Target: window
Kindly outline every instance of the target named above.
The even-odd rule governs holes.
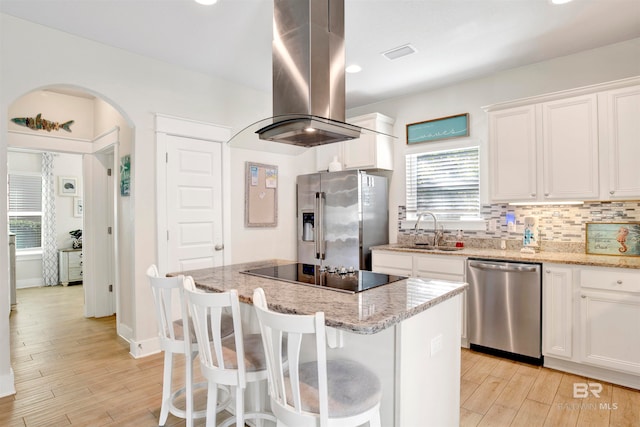
[[[480,217],[479,160],[479,146],[465,148],[406,155],[406,207],[408,212],[432,211],[441,219],[455,219],[476,218]]]
[[[42,179],[40,175],[17,174],[9,174],[9,226],[10,232],[16,233],[16,249],[39,249],[41,245],[42,201]]]

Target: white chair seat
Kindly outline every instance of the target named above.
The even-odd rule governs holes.
[[[233,320],[231,316],[227,314],[223,314],[221,320],[221,337],[230,337],[233,333]],[[173,323],[175,339],[180,341],[184,340],[184,328],[183,319],[176,319]],[[197,343],[197,339],[194,326],[191,317],[189,317],[189,328],[191,340],[191,343]],[[209,339],[210,341],[214,338],[210,335]]]
[[[359,363],[345,359],[327,360],[328,394],[328,413],[330,418],[340,418],[349,417],[366,411],[377,405],[381,398],[381,384],[379,378],[371,371]],[[318,364],[314,361],[300,364],[299,368],[301,400],[302,409],[308,412],[319,413],[318,376]],[[287,387],[288,403],[293,406],[292,392],[290,386],[289,376],[285,374],[285,383]]]

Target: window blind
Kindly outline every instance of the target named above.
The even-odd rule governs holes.
[[[439,218],[458,219],[465,217],[478,217],[480,212],[479,169],[479,148],[476,147],[406,155],[406,206],[408,212],[433,211]]]
[[[16,249],[41,248],[42,197],[42,178],[38,175],[31,175],[9,174],[9,226],[10,232],[16,233]]]

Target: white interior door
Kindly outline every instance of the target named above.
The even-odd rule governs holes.
[[[167,229],[167,271],[182,271],[223,265],[222,188],[222,148],[220,143],[165,134],[166,148],[166,207]]]

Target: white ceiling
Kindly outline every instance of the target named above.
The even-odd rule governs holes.
[[[412,92],[425,90],[492,73],[634,38],[640,37],[640,0],[575,0],[569,4],[554,6],[543,0],[345,0],[346,52],[347,64],[357,63],[363,67],[362,73],[347,76],[347,108],[353,107]],[[211,75],[215,75],[264,91],[271,91],[271,44],[272,0],[219,0],[214,6],[202,6],[191,0],[0,0],[0,12]],[[380,53],[408,43],[417,48],[417,53],[390,62]]]

